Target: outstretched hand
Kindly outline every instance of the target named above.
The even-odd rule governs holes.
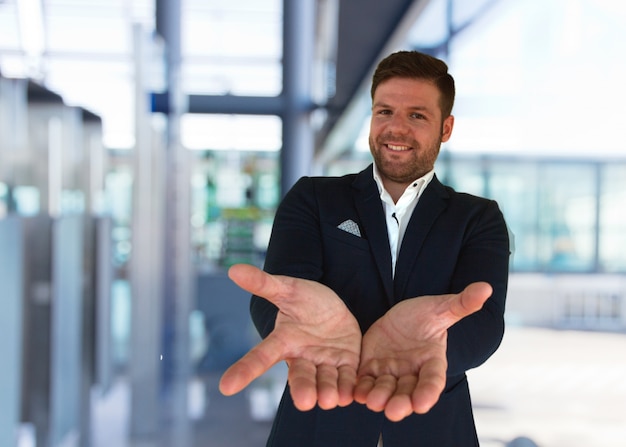
[[[267,299],[278,307],[274,330],[224,373],[220,382],[220,391],[227,396],[242,390],[278,362],[286,361],[289,367],[288,380],[295,407],[306,412],[317,404],[323,409],[345,406],[356,400],[374,411],[384,411],[388,420],[399,421],[413,413],[427,413],[437,401],[446,384],[447,356],[447,329],[463,318],[479,310],[492,293],[491,285],[483,282],[470,284],[459,294],[425,296],[404,300],[394,306],[370,327],[363,337],[356,319],[335,292],[320,283],[302,279],[270,274],[250,265],[238,264],[229,269],[229,277],[244,290]]]
[[[220,391],[227,396],[240,391],[275,364],[284,360],[289,364],[288,379],[294,404],[300,410],[309,410],[317,404],[325,410],[350,404],[353,400],[353,395],[361,347],[361,332],[357,321],[339,297],[329,288],[314,281],[268,274],[253,266],[238,264],[229,269],[229,276],[237,285],[251,293],[263,297],[277,306],[279,310],[276,319],[274,330],[262,341],[228,369],[223,375],[220,382]]]
[[[427,413],[437,401],[446,384],[447,357],[447,329],[466,316],[479,310],[493,292],[489,283],[480,282],[471,284],[458,294],[419,297],[401,301],[372,325],[363,337],[358,380],[354,396],[356,401],[365,404],[373,411],[384,411],[387,418],[393,421],[399,421],[413,413]]]

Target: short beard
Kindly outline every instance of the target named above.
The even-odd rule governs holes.
[[[400,166],[392,162],[388,162],[381,156],[382,148],[384,144],[379,141],[376,147],[370,136],[369,142],[371,154],[381,175],[395,183],[408,184],[424,175],[432,170],[439,153],[441,144],[441,136],[435,147],[430,147],[423,151],[420,157],[414,158],[410,164]],[[412,146],[414,151],[419,151],[423,149],[417,146],[415,141]],[[377,147],[381,149],[377,151]]]

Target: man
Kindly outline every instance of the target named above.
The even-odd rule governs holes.
[[[483,363],[499,347],[504,331],[503,317],[508,276],[509,238],[504,220],[496,202],[456,192],[440,183],[433,171],[441,143],[449,140],[453,127],[454,82],[444,62],[419,52],[403,51],[392,54],[380,62],[373,77],[371,124],[369,142],[374,163],[362,172],[338,178],[302,178],[291,189],[278,208],[263,272],[251,266],[238,265],[230,269],[230,277],[240,286],[254,294],[250,305],[253,321],[264,340],[223,374],[220,386],[224,395],[238,392],[275,363],[285,360],[289,367],[288,384],[275,419],[267,446],[292,447],[367,446],[402,447],[406,446],[459,447],[478,445],[465,371]]]

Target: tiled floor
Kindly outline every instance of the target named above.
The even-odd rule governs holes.
[[[500,349],[485,365],[469,373],[477,424],[482,447],[503,447],[511,445],[529,445],[512,443],[513,439],[525,437],[542,447],[624,447],[626,435],[626,334],[597,333],[524,328],[510,328]],[[129,442],[126,438],[128,413],[127,408],[128,390],[121,380],[106,400],[99,403],[95,411],[94,434],[95,447],[263,447],[271,423],[252,419],[248,397],[250,393],[244,392],[234,397],[223,397],[217,390],[218,373],[204,378],[206,404],[202,417],[193,423],[189,445],[181,445],[173,441],[158,440]]]

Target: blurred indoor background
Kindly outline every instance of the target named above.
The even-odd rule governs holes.
[[[482,446],[619,447],[626,438],[626,147],[626,3],[617,0],[0,0],[0,427],[0,446],[39,447],[101,446],[106,447],[254,447],[264,445],[286,373],[278,366],[239,395],[225,398],[216,391],[220,373],[258,340],[248,317],[248,295],[231,284],[224,271],[237,261],[262,265],[275,208],[283,193],[302,175],[338,175],[359,170],[371,162],[367,143],[370,77],[377,60],[397,49],[419,49],[446,60],[457,82],[454,135],[444,146],[436,167],[439,178],[457,189],[497,199],[514,237],[505,339],[499,351],[483,366],[469,373],[479,434]]]

